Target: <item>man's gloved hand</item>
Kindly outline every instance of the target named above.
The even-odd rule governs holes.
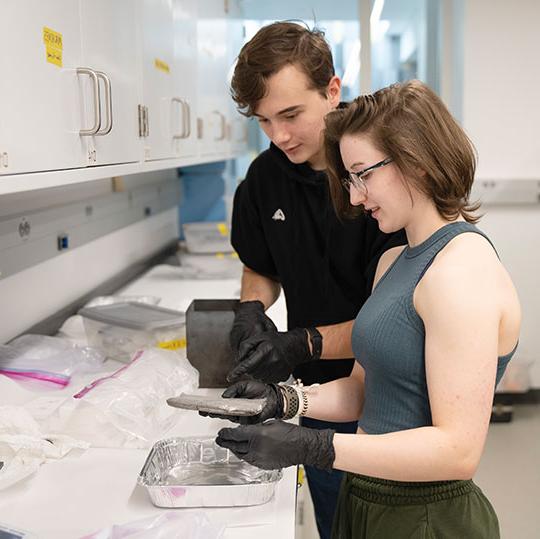
[[[246,398],[257,399],[262,398],[267,400],[260,414],[253,416],[235,416],[212,414],[205,412],[199,412],[199,414],[205,417],[213,417],[230,420],[230,421],[244,425],[260,423],[273,418],[282,418],[284,409],[284,398],[282,393],[276,385],[272,384],[266,384],[256,381],[247,380],[235,383],[223,392],[222,397],[227,398]]]
[[[234,428],[224,428],[219,431],[215,442],[222,447],[228,448],[239,458],[262,469],[277,469],[299,464],[307,464],[323,470],[331,471],[335,458],[335,451],[333,445],[334,430],[328,429],[320,430],[303,427],[281,421],[270,421],[264,424],[241,426]]]
[[[232,328],[230,334],[230,344],[235,356],[238,356],[239,348],[240,344],[248,338],[263,332],[277,332],[277,328],[271,319],[264,313],[264,304],[260,301],[247,301],[239,303],[235,310],[235,316]]]
[[[306,329],[298,328],[285,332],[269,332],[253,336],[241,343],[238,353],[238,365],[230,371],[226,378],[230,381],[235,381],[246,374],[254,378],[269,383],[274,383],[287,380],[297,365],[311,360],[312,356],[308,344],[308,335]]]

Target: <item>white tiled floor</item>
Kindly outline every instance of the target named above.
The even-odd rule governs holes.
[[[540,405],[519,405],[514,407],[513,420],[509,423],[495,423],[490,425],[487,442],[481,463],[474,481],[480,486],[493,505],[498,515],[501,529],[501,539],[540,539]],[[313,518],[313,510],[306,484],[298,493],[298,508],[303,505],[303,515],[297,514],[297,524],[304,523],[297,526],[296,539],[317,539],[318,536]]]

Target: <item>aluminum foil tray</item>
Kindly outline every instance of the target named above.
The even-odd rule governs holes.
[[[138,477],[138,483],[146,488],[154,505],[167,508],[182,507],[224,507],[258,505],[268,502],[274,494],[275,485],[282,477],[281,470],[262,470],[236,458],[230,451],[215,444],[214,439],[188,438],[177,437],[158,441],[152,448]]]

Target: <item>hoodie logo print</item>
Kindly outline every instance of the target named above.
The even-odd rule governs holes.
[[[277,209],[273,215],[272,218],[274,221],[282,220],[280,221],[285,221],[285,216],[284,212],[280,209]]]

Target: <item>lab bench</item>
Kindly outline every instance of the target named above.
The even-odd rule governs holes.
[[[74,450],[62,459],[43,464],[37,473],[0,493],[0,522],[33,533],[38,539],[75,539],[115,524],[123,524],[167,511],[203,511],[215,526],[225,526],[223,538],[294,538],[295,520],[297,477],[296,467],[283,469],[283,478],[277,483],[274,496],[268,503],[257,506],[221,508],[165,509],[153,506],[145,489],[136,482],[150,449],[102,448],[90,448],[84,451]],[[161,306],[185,311],[193,299],[220,299],[238,297],[240,287],[238,279],[216,280],[188,280],[180,278],[180,268],[163,265],[155,267],[122,290],[119,295],[148,295],[159,296]],[[166,436],[190,436],[213,437],[221,427],[233,425],[225,421],[200,417],[197,413],[182,411],[180,420]],[[279,328],[284,329],[286,316],[284,302],[281,298],[268,312]],[[220,389],[199,389],[204,394],[221,394]],[[67,394],[75,388],[68,386]]]

